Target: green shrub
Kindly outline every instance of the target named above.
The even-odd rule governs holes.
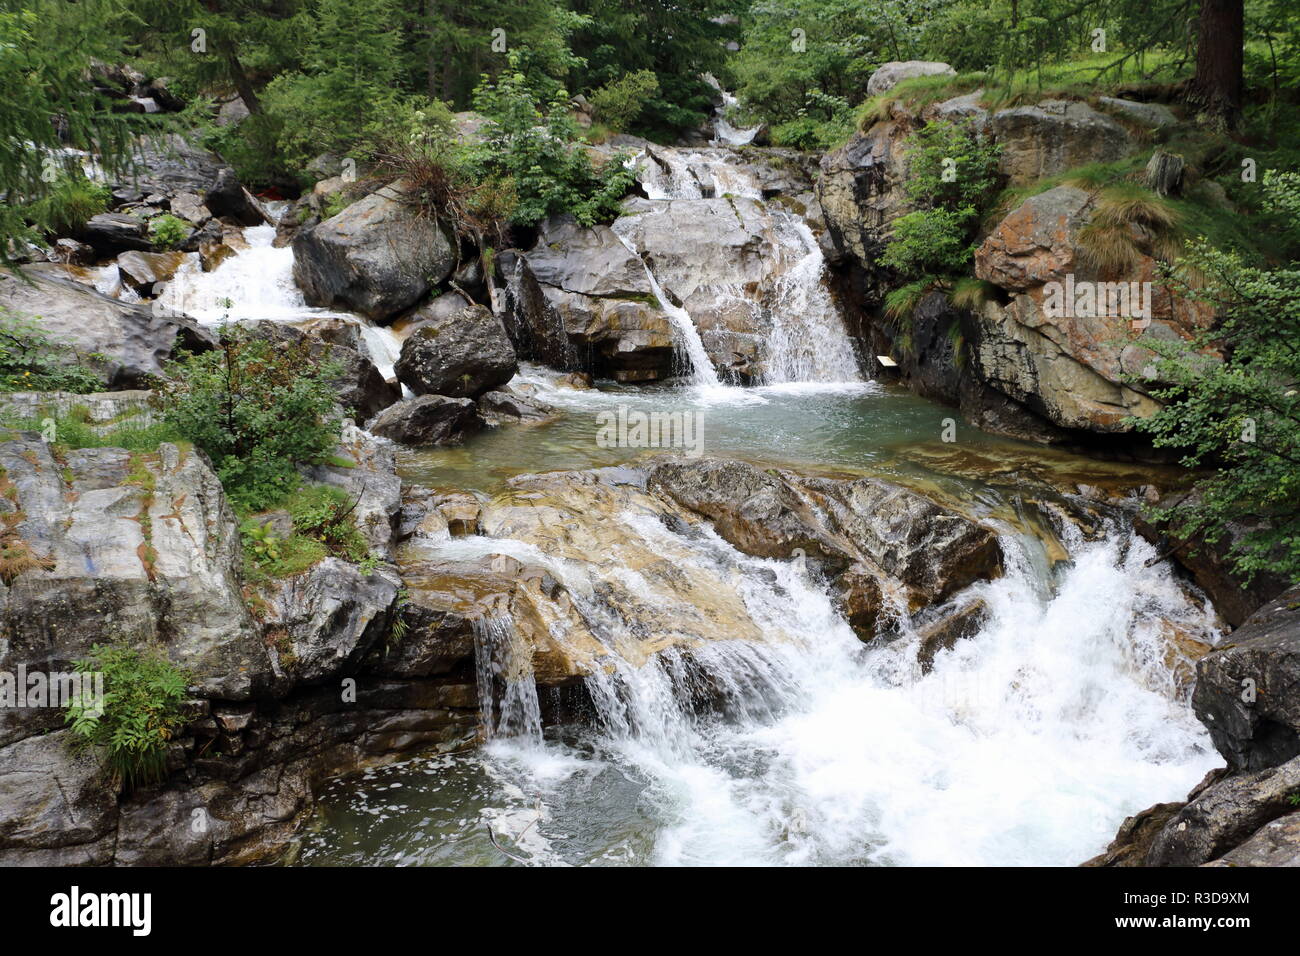
[[[997,181],[999,147],[976,134],[969,125],[935,121],[915,132],[907,148],[908,176],[904,189],[915,209],[894,222],[894,232],[881,261],[909,278],[927,274],[954,274],[963,271],[973,256],[973,241],[982,208],[991,201]]]
[[[91,646],[91,656],[74,664],[78,674],[102,673],[104,696],[99,700],[84,697],[69,703],[65,717],[78,747],[102,747],[106,752],[108,765],[119,782],[128,788],[163,779],[167,744],[186,721],[180,706],[186,695],[187,675],[170,662],[160,648],[138,649],[119,643]]]
[[[321,543],[332,555],[354,562],[361,562],[369,555],[369,547],[352,517],[357,502],[341,489],[331,485],[313,485],[302,489],[289,497],[286,506],[293,520],[295,531]]]
[[[169,364],[168,379],[159,390],[162,420],[209,455],[231,500],[239,507],[257,511],[278,501],[301,484],[296,465],[325,462],[337,446],[342,426],[331,381],[342,372],[335,362],[318,363],[303,343],[284,345],[256,337],[240,326],[222,326],[219,348],[198,355],[184,353],[179,361]]]
[[[515,202],[511,221],[521,225],[532,225],[549,216],[570,212],[583,226],[612,221],[619,214],[621,201],[636,179],[634,173],[625,166],[622,155],[609,158],[599,167],[594,167],[585,148],[578,143],[578,128],[569,113],[567,94],[559,94],[543,108],[523,73],[516,72],[512,53],[512,67],[495,80],[485,76],[475,94],[475,107],[492,120],[485,129],[489,148],[478,156],[486,173],[504,174],[512,180]]]
[[[168,212],[153,218],[149,224],[150,237],[153,244],[161,249],[173,249],[179,246],[190,234],[190,229],[184,221]]]
[[[244,550],[246,577],[254,583],[266,578],[283,577],[301,573],[326,557],[333,556],[360,565],[368,572],[375,563],[368,544],[352,517],[357,501],[341,489],[330,485],[311,485],[298,489],[276,504],[289,512],[294,528],[286,538],[277,537],[263,516],[251,516],[240,527]]]
[[[39,324],[39,316],[34,319],[17,315],[0,304],[0,392],[27,391],[63,391],[83,394],[104,390],[104,382],[93,370],[79,363],[69,364],[79,358],[72,347],[54,342]]]
[[[1216,467],[1216,472],[1196,485],[1197,494],[1172,507],[1147,509],[1151,520],[1169,522],[1169,532],[1180,538],[1212,545],[1222,540],[1233,521],[1251,529],[1235,540],[1229,553],[1236,571],[1248,579],[1262,571],[1294,580],[1300,577],[1300,467],[1300,352],[1295,331],[1300,327],[1300,262],[1272,270],[1249,264],[1238,252],[1220,250],[1201,240],[1189,243],[1170,276],[1175,289],[1187,297],[1212,304],[1224,321],[1187,343],[1143,336],[1140,341],[1156,353],[1155,374],[1161,385],[1151,391],[1165,405],[1152,417],[1133,420],[1136,428],[1151,435],[1155,446],[1180,450],[1183,464],[1189,468]],[[1266,175],[1263,184],[1269,207],[1300,222],[1300,177]],[[1210,349],[1223,348],[1222,361]]]
[[[590,100],[597,118],[615,132],[623,132],[633,124],[649,100],[659,93],[659,83],[656,74],[650,70],[638,70],[611,81],[591,93]]]

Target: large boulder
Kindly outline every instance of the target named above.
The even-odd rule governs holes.
[[[33,669],[67,664],[87,655],[92,643],[117,638],[134,642],[158,641],[175,663],[190,671],[194,684],[208,693],[231,699],[244,699],[265,688],[271,676],[265,648],[240,591],[241,548],[237,522],[217,478],[200,454],[166,443],[150,455],[111,448],[72,451],[59,463],[39,436],[26,434],[0,444],[0,462],[9,492],[0,505],[8,513],[6,549],[21,562],[11,570],[2,614],[8,637],[0,668],[11,673],[21,664]],[[32,724],[0,710],[0,740],[32,731]]]
[[[439,395],[423,395],[414,399],[399,402],[385,410],[368,427],[372,433],[399,443],[415,446],[441,445],[459,442],[468,434],[478,430],[483,424],[474,401],[468,398],[451,398]]]
[[[1046,100],[1034,105],[1009,108],[993,113],[990,122],[995,138],[1002,147],[1001,169],[1012,185],[1024,185],[1086,164],[1114,162],[1135,151],[1138,145],[1121,124],[1083,102],[1059,100]]]
[[[1233,770],[1254,770],[1270,767],[1300,755],[1300,585],[1276,597],[1254,614],[1220,646],[1197,662],[1197,681],[1192,700],[1196,713],[1209,730],[1215,744]]]
[[[903,186],[907,175],[906,139],[914,127],[914,119],[900,110],[899,115],[876,124],[869,130],[854,134],[846,144],[822,157],[817,185],[817,198],[824,213],[827,229],[839,258],[850,258],[863,268],[872,269],[892,231],[892,223],[910,209]]]
[[[202,352],[214,344],[212,335],[187,317],[176,314],[162,315],[145,307],[124,303],[103,295],[84,284],[62,277],[57,266],[31,266],[23,268],[23,274],[0,273],[0,305],[17,315],[36,319],[53,341],[72,348],[59,360],[92,368],[108,388],[134,388],[146,385],[151,377],[162,375],[165,362],[179,349]]]
[[[999,223],[976,251],[975,274],[1010,293],[1011,302],[986,301],[978,315],[972,352],[981,379],[1060,427],[1105,433],[1130,432],[1133,418],[1150,416],[1160,405],[1149,393],[1155,356],[1146,341],[1188,341],[1213,321],[1211,307],[1170,293],[1160,285],[1158,265],[1147,238],[1139,244],[1134,267],[1122,276],[1102,275],[1083,252],[1082,231],[1093,215],[1095,196],[1074,187],[1060,186],[1029,198]],[[1075,299],[1086,290],[1107,301],[1097,306],[1074,308]],[[1121,292],[1130,297],[1129,312],[1111,306],[1108,298]],[[1141,301],[1145,301],[1149,320],[1136,322]]]
[[[1268,822],[1288,812],[1294,807],[1289,798],[1300,789],[1300,756],[1285,763],[1249,774],[1228,776],[1205,789],[1174,814],[1154,839],[1146,857],[1147,866],[1193,866],[1211,861],[1245,841]]]
[[[851,568],[851,578],[871,572],[901,610],[912,611],[941,602],[972,583],[1001,575],[1001,549],[995,532],[940,503],[905,487],[874,478],[840,479],[805,477],[775,469],[764,470],[739,460],[705,459],[662,462],[649,473],[648,487],[710,521],[719,535],[741,551],[763,557],[807,557],[835,576]],[[846,607],[864,621],[874,617],[872,588],[848,580],[841,586]]]
[[[655,302],[643,262],[607,226],[581,227],[568,216],[543,222],[536,245],[526,253],[504,253],[498,261],[506,280],[506,326],[519,353],[557,368],[591,371],[626,381],[645,381],[670,373],[673,350],[672,325]]]
[[[440,319],[429,319],[405,340],[395,370],[398,379],[418,395],[436,394],[451,397],[473,397],[508,382],[518,370],[516,353],[501,322],[485,307],[473,304]]]
[[[112,833],[118,816],[115,795],[104,783],[104,771],[97,756],[91,752],[72,754],[70,731],[62,730],[28,737],[0,748],[0,861],[5,864],[72,865],[104,865],[112,861]]]
[[[694,460],[670,460],[657,465],[650,474],[647,486],[711,522],[719,535],[743,552],[761,557],[790,558],[798,551],[836,571],[843,570],[854,558],[849,544],[821,525],[812,505],[777,470],[764,470],[739,460],[705,458]]]
[[[76,232],[77,238],[92,248],[98,257],[109,257],[127,250],[148,250],[152,246],[145,221],[139,217],[120,213],[101,213],[90,218]]]
[[[413,207],[408,189],[400,180],[362,198],[313,228],[299,232],[292,243],[295,279],[309,305],[354,310],[374,320],[386,320],[414,305],[451,273],[456,261],[456,249],[435,218],[422,215]]]
[[[947,63],[932,61],[912,61],[889,61],[873,72],[868,80],[867,91],[870,97],[886,92],[903,80],[918,77],[940,75],[956,75],[956,71]]]

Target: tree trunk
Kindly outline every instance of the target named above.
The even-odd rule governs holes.
[[[1235,129],[1240,119],[1243,91],[1244,0],[1202,0],[1195,75],[1190,98],[1211,121],[1228,129]]]

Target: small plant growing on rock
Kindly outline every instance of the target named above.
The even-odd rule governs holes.
[[[129,788],[163,779],[166,771],[166,746],[185,721],[181,705],[186,696],[186,674],[169,661],[158,647],[138,649],[122,642],[109,645],[92,645],[90,656],[75,663],[77,673],[102,673],[104,693],[101,699],[78,698],[68,705],[65,719],[79,748],[94,747],[105,750],[108,767],[120,785]]]
[[[150,221],[149,228],[151,240],[155,246],[164,249],[174,249],[184,242],[190,231],[184,221],[174,215],[165,213],[155,217]]]
[[[936,121],[917,131],[907,152],[909,173],[905,187],[909,201],[917,208],[896,220],[893,235],[880,261],[910,278],[931,274],[947,275],[962,272],[973,257],[973,241],[981,210],[991,200],[997,181],[999,148],[972,132],[967,125]]]
[[[0,392],[27,391],[57,391],[88,393],[102,390],[105,386],[92,370],[75,362],[76,356],[72,347],[54,342],[37,320],[17,315],[0,305]]]

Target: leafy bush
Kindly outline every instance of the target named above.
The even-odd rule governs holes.
[[[0,392],[27,391],[62,391],[78,393],[88,393],[104,390],[104,382],[93,370],[81,364],[70,364],[70,360],[78,360],[72,347],[54,342],[35,319],[19,316],[0,305]]]
[[[151,240],[155,246],[165,249],[173,249],[177,247],[189,236],[190,230],[186,223],[179,218],[169,213],[165,213],[153,218],[149,224],[149,228]]]
[[[1231,521],[1255,527],[1236,541],[1230,553],[1236,570],[1248,579],[1259,572],[1274,572],[1290,579],[1300,577],[1300,394],[1300,354],[1295,334],[1300,325],[1300,264],[1271,270],[1249,265],[1238,252],[1218,250],[1203,241],[1191,242],[1170,275],[1176,289],[1188,297],[1212,303],[1225,318],[1220,328],[1204,333],[1191,343],[1141,340],[1156,352],[1157,379],[1169,383],[1152,393],[1167,404],[1153,417],[1135,420],[1135,427],[1152,435],[1155,446],[1181,449],[1187,467],[1217,466],[1218,470],[1196,486],[1197,495],[1173,507],[1148,509],[1152,520],[1169,522],[1169,530],[1177,537],[1214,544],[1222,539]],[[1265,176],[1264,187],[1274,209],[1296,216],[1300,209],[1300,177]],[[1203,351],[1217,344],[1226,347],[1222,362]]]
[[[911,203],[917,208],[894,222],[894,234],[880,261],[908,277],[930,274],[953,274],[963,271],[973,256],[973,239],[982,208],[991,200],[996,185],[999,148],[971,131],[970,125],[936,121],[915,132],[907,150],[909,174],[904,188]]]
[[[342,421],[335,408],[336,396],[330,381],[342,372],[337,362],[317,363],[303,342],[291,345],[275,344],[254,336],[242,327],[225,325],[220,329],[220,347],[197,355],[185,353],[168,367],[168,380],[160,390],[162,420],[209,455],[233,503],[251,511],[267,507],[300,486],[297,464],[324,462],[338,445]]]
[[[567,95],[558,95],[543,109],[523,73],[508,70],[495,80],[485,76],[475,94],[475,107],[492,120],[486,129],[489,151],[479,155],[486,172],[508,175],[512,179],[516,201],[511,221],[530,226],[549,216],[569,212],[583,225],[612,221],[619,214],[619,204],[635,180],[634,173],[623,164],[621,155],[609,158],[600,167],[594,167],[585,148],[578,144],[578,128],[569,114]]]
[[[117,779],[128,788],[164,777],[166,748],[176,731],[186,722],[180,706],[186,695],[187,676],[168,660],[159,647],[139,650],[125,644],[97,645],[91,647],[91,656],[75,663],[75,670],[82,674],[102,673],[104,694],[101,700],[87,694],[69,703],[65,716],[78,747],[104,747],[108,764]]]
[[[623,132],[631,126],[650,99],[660,91],[657,75],[652,70],[638,70],[607,83],[591,93],[590,100],[598,119],[616,132]]]

